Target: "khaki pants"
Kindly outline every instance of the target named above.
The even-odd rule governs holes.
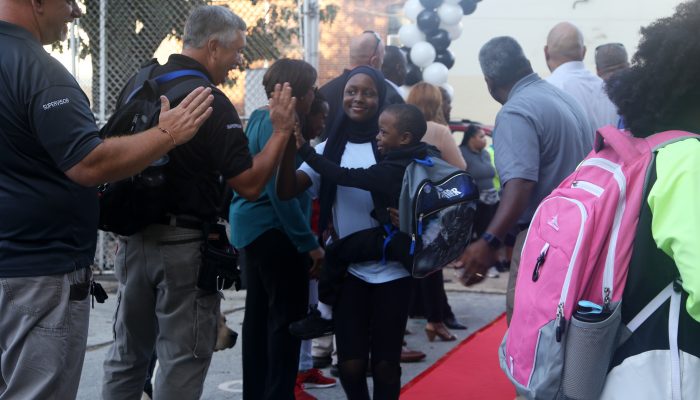
[[[507,323],[509,324],[512,316],[514,304],[515,289],[517,278],[520,261],[525,239],[527,235],[528,230],[523,230],[517,235],[512,255],[506,297],[506,309]]]
[[[312,340],[312,356],[317,358],[328,357],[332,356],[334,349],[334,335],[329,335],[316,338]]]
[[[0,278],[0,399],[32,399],[55,400],[76,399],[86,348],[89,318],[89,296],[83,291],[85,297],[79,300],[70,300],[71,286],[82,286],[85,290],[91,279],[91,272],[89,268],[58,275],[30,277]]]
[[[140,399],[150,360],[155,346],[159,364],[154,387],[154,399],[200,399],[205,378],[209,367],[216,340],[220,298],[218,294],[199,290],[196,285],[201,257],[200,250],[202,231],[162,225],[151,225],[142,232],[119,240],[119,245],[115,262],[115,275],[119,282],[113,329],[115,341],[109,349],[104,364],[104,377],[102,395],[105,400],[122,399]]]

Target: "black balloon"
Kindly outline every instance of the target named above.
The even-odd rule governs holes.
[[[436,8],[440,6],[443,2],[443,0],[420,0],[421,5],[426,9],[431,10]]]
[[[417,25],[421,31],[428,35],[437,30],[440,24],[440,19],[436,11],[425,9],[418,14],[417,19]]]
[[[462,8],[463,12],[464,15],[468,15],[472,14],[475,10],[477,6],[477,0],[461,0],[459,4]]]
[[[427,42],[433,45],[437,53],[445,51],[449,46],[451,42],[449,34],[446,30],[442,29],[438,29],[426,37]]]
[[[447,50],[447,49],[443,51],[438,53],[436,57],[435,62],[438,62],[443,64],[444,65],[449,69],[450,69],[454,66],[455,60],[453,53],[449,50]]]
[[[420,68],[411,63],[407,65],[407,74],[405,80],[405,85],[411,86],[421,81],[422,79],[422,72]]]

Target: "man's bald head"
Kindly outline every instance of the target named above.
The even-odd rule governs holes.
[[[367,65],[374,67],[376,69],[381,69],[385,52],[384,44],[379,35],[371,31],[367,31],[351,39],[349,48],[350,68],[354,68],[358,66]]]
[[[568,22],[563,22],[554,26],[550,31],[547,38],[547,43],[544,50],[547,64],[551,72],[562,64],[571,61],[582,61],[585,55],[586,49],[584,45],[582,32],[576,26]]]

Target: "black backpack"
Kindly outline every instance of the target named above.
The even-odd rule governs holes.
[[[154,77],[150,77],[158,64],[155,59],[144,65],[133,80],[132,84],[124,90],[125,96],[100,132],[100,137],[104,138],[134,134],[151,128],[158,122],[160,110],[160,95],[165,95],[173,108],[197,86],[212,86],[206,75],[198,70],[179,70]],[[167,154],[139,173],[126,179],[101,185],[98,190],[100,209],[99,229],[122,235],[130,235],[136,233],[165,216],[166,193],[164,189],[165,181],[164,169],[170,158]],[[185,76],[190,77],[164,92],[160,89],[163,84]]]
[[[400,230],[411,236],[410,253],[413,257],[412,275],[416,278],[423,278],[439,270],[460,256],[469,242],[477,203],[479,198],[479,191],[472,177],[464,171],[460,170],[441,159],[427,156],[425,159],[415,159],[405,170],[399,204]]]

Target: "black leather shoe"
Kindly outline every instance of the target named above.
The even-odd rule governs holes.
[[[451,329],[456,330],[466,330],[467,328],[468,327],[460,323],[453,317],[449,318],[446,318],[443,322],[447,328]]]

